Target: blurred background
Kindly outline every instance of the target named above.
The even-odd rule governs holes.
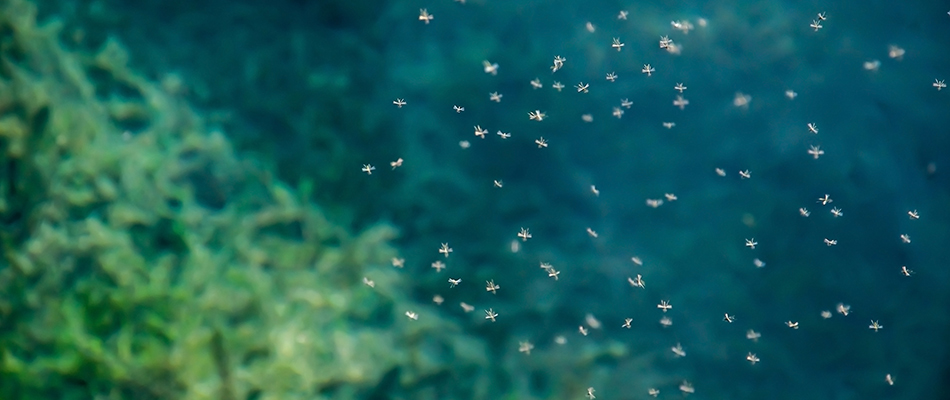
[[[0,269],[0,397],[12,399],[582,399],[589,394],[608,399],[681,398],[950,399],[950,248],[950,90],[934,84],[950,77],[950,5],[945,2],[627,2],[451,0],[423,1],[136,1],[0,0],[0,122],[3,262]],[[674,107],[681,82],[688,105]],[[551,72],[555,56],[565,57],[563,68]],[[672,51],[658,45],[664,35],[674,42]],[[547,115],[541,122],[527,118],[536,109]],[[473,134],[477,125],[489,131],[484,140]],[[554,280],[542,262],[561,272]],[[820,30],[809,27],[823,13]],[[628,283],[640,275],[644,288]]]

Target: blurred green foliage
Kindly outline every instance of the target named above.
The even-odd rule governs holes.
[[[298,190],[273,179],[267,166],[236,155],[224,133],[211,131],[177,94],[173,82],[152,83],[128,69],[126,51],[111,39],[94,55],[66,51],[58,42],[59,24],[36,25],[34,5],[21,0],[5,0],[0,3],[0,241],[0,398],[268,399],[377,397],[412,390],[433,375],[485,362],[479,347],[450,324],[404,296],[404,284],[387,262],[397,254],[387,243],[398,233],[385,223],[354,234],[329,221],[326,214],[306,199],[318,188],[305,184]],[[449,358],[420,357],[426,346],[443,348]],[[424,317],[409,323],[402,314],[411,308]],[[375,289],[363,284],[364,276],[375,282]]]

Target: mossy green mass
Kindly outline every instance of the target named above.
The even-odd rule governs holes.
[[[386,224],[353,233],[333,223],[307,195],[320,187],[294,188],[274,179],[268,165],[236,154],[224,133],[213,131],[169,86],[149,81],[128,68],[126,52],[118,41],[110,40],[96,54],[74,53],[59,45],[59,24],[37,25],[34,5],[22,0],[0,0],[0,276],[0,399],[307,399],[398,396],[400,388],[423,387],[426,379],[485,362],[478,346],[447,321],[405,297],[401,279],[388,263],[397,253],[387,244],[398,232]],[[434,347],[453,361],[451,365],[420,349]],[[423,317],[411,324],[401,315],[410,308]],[[364,276],[376,283],[375,289],[363,284]]]

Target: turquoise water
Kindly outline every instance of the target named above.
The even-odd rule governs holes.
[[[309,181],[314,188],[308,199],[327,211],[329,220],[357,232],[384,221],[397,229],[392,258],[368,263],[355,274],[376,282],[373,288],[351,279],[342,289],[358,300],[379,289],[406,296],[366,325],[401,336],[421,328],[426,334],[393,344],[407,354],[377,378],[345,380],[275,393],[237,389],[238,398],[345,398],[438,399],[642,399],[659,389],[658,398],[739,399],[948,399],[950,307],[950,90],[938,84],[950,77],[950,6],[944,2],[627,2],[451,0],[376,2],[59,2],[39,1],[41,18],[62,18],[67,33],[82,28],[85,39],[67,45],[76,52],[93,51],[111,36],[127,45],[132,66],[155,82],[182,81],[182,97],[243,153],[274,165],[274,176],[292,186]],[[387,289],[383,277],[394,272],[400,283]],[[672,48],[661,48],[661,37],[672,39]],[[553,72],[556,56],[567,59]],[[342,371],[346,361],[329,358]]]

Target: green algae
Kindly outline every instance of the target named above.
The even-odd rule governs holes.
[[[66,51],[57,41],[59,24],[36,25],[34,6],[25,1],[11,0],[0,3],[0,199],[0,243],[3,247],[0,293],[0,398],[270,399],[349,398],[390,390],[412,393],[414,384],[453,369],[447,361],[421,357],[423,344],[457,349],[453,365],[484,365],[481,347],[433,311],[411,324],[402,315],[407,309],[426,310],[406,297],[403,279],[385,265],[397,253],[388,243],[398,235],[395,229],[382,223],[355,234],[332,222],[321,208],[305,200],[321,188],[305,184],[298,191],[272,179],[270,169],[236,154],[224,133],[211,131],[183,99],[128,69],[128,56],[118,41],[109,39],[95,55]],[[364,276],[376,281],[375,289],[362,284]]]

